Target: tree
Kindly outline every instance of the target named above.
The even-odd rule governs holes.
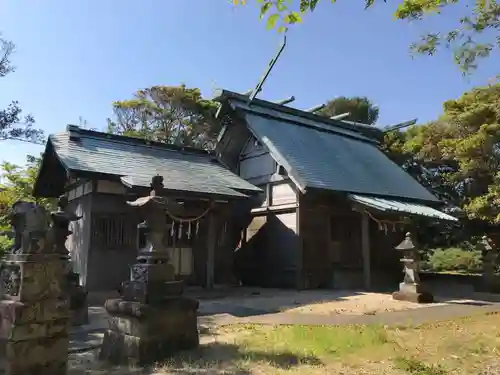
[[[35,198],[32,194],[32,190],[40,167],[41,159],[30,156],[27,156],[27,165],[23,167],[6,162],[0,163],[0,173],[2,177],[2,183],[0,183],[0,233],[9,230],[10,226],[7,215],[11,207],[16,201],[21,200],[34,202],[44,207],[49,211],[55,210],[56,204],[56,200],[48,198]],[[0,253],[4,252],[12,245],[12,241],[6,236],[0,235]]]
[[[114,119],[108,119],[108,131],[112,133],[138,137],[171,144],[190,146],[208,149],[213,148],[220,129],[220,123],[214,119],[218,104],[212,101],[203,99],[198,88],[188,88],[184,85],[179,86],[157,86],[137,91],[133,99],[113,102]]]
[[[394,13],[394,18],[400,20],[414,21],[423,19],[428,16],[435,14],[441,14],[451,8],[462,8],[464,16],[456,20],[456,26],[445,32],[431,32],[422,36],[420,41],[411,45],[411,49],[414,53],[431,55],[435,54],[440,47],[444,47],[453,50],[455,60],[464,73],[476,69],[478,60],[487,57],[495,49],[500,50],[500,4],[495,0],[476,0],[473,7],[465,0],[401,0]],[[319,0],[259,0],[261,12],[261,18],[267,18],[267,25],[269,29],[278,26],[278,31],[284,31],[291,25],[302,21],[302,16],[306,13],[314,11],[317,7]],[[365,9],[372,7],[376,0],[364,0]],[[244,4],[247,0],[233,0],[235,4]],[[332,4],[337,0],[331,0]]]
[[[447,101],[443,105],[444,113],[438,120],[422,126],[409,128],[405,133],[391,134],[384,147],[394,155],[399,155],[400,162],[418,164],[416,175],[427,175],[428,181],[435,180],[434,187],[438,190],[436,194],[451,204],[460,207],[469,219],[495,225],[500,224],[500,105],[500,82],[488,86],[476,88],[463,94],[459,99]]]
[[[500,246],[498,225],[500,221],[500,180],[499,176],[500,156],[500,82],[483,87],[476,88],[463,94],[459,99],[446,101],[443,106],[443,115],[436,120],[424,125],[410,127],[405,131],[397,131],[386,133],[383,147],[388,156],[406,170],[424,186],[446,203],[446,209],[453,214],[458,214],[464,219],[459,226],[442,223],[433,225],[425,224],[420,235],[427,242],[439,246],[455,245],[471,237],[479,238],[486,233],[494,239],[496,246]],[[432,229],[440,236],[433,235]],[[440,244],[435,241],[445,241]]]
[[[379,114],[379,108],[373,105],[369,99],[365,97],[340,97],[327,102],[326,105],[319,113],[325,116],[330,117],[346,113],[350,113],[349,117],[343,118],[346,120],[372,125],[377,121]]]
[[[17,101],[13,101],[7,108],[0,110],[0,140],[12,139],[34,143],[43,143],[44,136],[42,131],[33,127],[35,122],[33,117],[29,115],[22,117],[22,111]],[[3,77],[14,71],[10,58],[14,50],[15,45],[11,42],[6,40],[0,36],[0,77]]]

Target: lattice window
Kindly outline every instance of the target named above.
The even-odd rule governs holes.
[[[107,215],[92,214],[92,246],[98,246],[104,249],[117,249],[125,247],[128,248],[136,246],[137,224],[129,215],[123,214],[105,214]]]

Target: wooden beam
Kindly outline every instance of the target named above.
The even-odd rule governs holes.
[[[287,40],[286,37],[286,32],[283,36],[283,40],[277,53],[271,60],[268,67],[263,76],[255,88],[251,93],[247,102],[249,106],[254,98],[262,91],[262,87],[264,83],[268,77],[270,73],[280,56],[284,49],[286,45]]]
[[[293,96],[291,96],[291,97],[277,101],[274,103],[281,105],[285,105],[290,103],[294,101],[295,101],[295,97]]]
[[[361,243],[362,249],[363,269],[364,285],[367,290],[371,290],[371,275],[370,242],[370,235],[369,231],[370,227],[369,217],[366,213],[362,213],[361,218]]]
[[[318,105],[311,108],[306,111],[306,112],[310,112],[313,113],[317,112],[321,110],[325,107],[325,104],[320,104],[322,105]]]
[[[331,116],[330,119],[335,120],[341,120],[345,118],[350,116],[350,112],[346,112],[346,113],[339,114],[334,116]]]
[[[205,288],[209,290],[213,289],[215,284],[214,280],[215,258],[215,254],[217,243],[217,215],[213,211],[209,213],[208,222],[209,227],[208,229],[207,248],[206,275]]]
[[[390,126],[383,130],[383,133],[387,133],[393,131],[415,125],[418,119],[417,118],[401,123],[391,126]]]
[[[300,193],[296,191],[297,199],[296,218],[296,229],[295,233],[296,235],[296,239],[298,243],[298,257],[297,262],[296,285],[297,290],[304,290],[306,286],[305,274],[304,269],[304,240],[302,235],[301,237],[301,218],[300,197]]]

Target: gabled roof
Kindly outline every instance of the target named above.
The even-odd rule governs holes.
[[[311,188],[384,197],[400,198],[418,201],[437,202],[439,200],[401,168],[389,159],[378,147],[378,142],[356,127],[307,112],[260,100],[254,100],[249,105],[248,98],[239,94],[223,91],[217,99],[229,106],[245,121],[248,128],[258,140],[266,146],[275,160],[287,170],[289,176],[303,192]]]
[[[165,189],[172,191],[245,198],[248,193],[257,192],[261,190],[237,176],[219,163],[213,155],[206,151],[185,147],[178,147],[129,137],[112,135],[105,133],[87,130],[73,126],[69,126],[67,132],[51,135],[48,141],[47,150],[52,151],[67,172],[73,172],[100,175],[114,177],[125,185],[131,187],[149,187],[152,177],[158,174],[163,176]],[[35,191],[40,191],[43,178],[50,178],[50,171],[42,165],[41,172],[35,185]]]

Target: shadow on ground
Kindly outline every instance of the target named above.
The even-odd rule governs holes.
[[[254,288],[243,288],[232,288],[226,292],[225,297],[210,299],[203,296],[203,292],[193,293],[195,292],[188,293],[194,298],[200,300],[199,316],[206,317],[204,316],[226,314],[240,318],[279,313],[290,309],[313,304],[324,303],[344,300],[349,297],[364,294],[363,292],[355,290],[313,290],[303,291],[276,289]]]
[[[228,375],[250,375],[255,367],[263,365],[281,369],[289,369],[301,365],[320,366],[324,364],[317,358],[312,356],[300,356],[290,352],[278,351],[271,353],[256,351],[250,351],[233,344],[221,343],[214,342],[209,344],[202,345],[196,350],[181,353],[169,359],[163,364],[150,368],[117,367],[101,364],[97,360],[97,351],[70,355],[68,375],[96,375],[107,374],[137,375],[172,374],[183,375],[196,374],[217,375],[221,374]]]

